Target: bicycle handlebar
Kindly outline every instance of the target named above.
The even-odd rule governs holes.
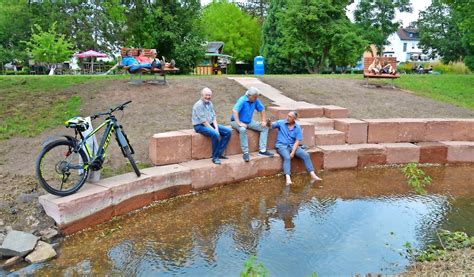
[[[118,110],[123,110],[128,104],[132,102],[130,99],[129,101],[128,101],[117,106],[113,108],[110,108],[108,112],[104,112],[98,113],[92,115],[91,118],[93,120],[101,116],[106,115],[112,115],[112,113]]]

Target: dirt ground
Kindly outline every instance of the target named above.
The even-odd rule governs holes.
[[[154,133],[191,128],[191,110],[193,103],[199,99],[199,91],[206,86],[214,91],[213,99],[220,123],[228,123],[232,107],[236,99],[244,93],[245,89],[237,83],[224,77],[171,77],[167,86],[144,84],[140,86],[128,84],[126,79],[108,80],[96,83],[89,83],[64,90],[68,94],[80,94],[83,100],[80,115],[86,116],[128,100],[134,101],[126,110],[123,117],[118,116],[135,150],[135,160],[144,166],[151,165],[148,156],[148,147],[149,139]],[[416,96],[410,93],[396,89],[376,88],[365,88],[362,80],[313,77],[275,77],[260,78],[265,82],[284,92],[288,97],[321,105],[326,104],[338,105],[349,109],[352,118],[425,117],[457,117],[470,118],[474,117],[474,111]],[[37,192],[31,192],[37,183],[34,174],[34,168],[36,157],[41,148],[41,142],[53,135],[72,132],[59,126],[33,138],[15,137],[0,142],[0,232],[4,232],[10,225],[13,229],[31,232],[37,232],[54,225],[53,220],[46,215],[36,199],[45,192],[41,187]],[[131,171],[116,144],[112,142],[103,174],[110,175]],[[261,98],[266,105],[271,102],[267,99]]]
[[[287,96],[295,100],[308,102],[320,105],[337,105],[349,109],[349,116],[355,118],[361,119],[378,118],[431,118],[435,117],[448,118],[470,118],[474,117],[474,111],[414,95],[410,92],[392,88],[388,86],[367,88],[364,80],[316,77],[308,76],[293,76],[277,77],[269,76],[260,79],[264,82],[282,91]]]

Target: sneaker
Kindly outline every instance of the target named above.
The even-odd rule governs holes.
[[[216,159],[212,159],[212,162],[217,165],[220,165],[221,163],[221,162],[219,158],[214,158]]]
[[[249,154],[250,153],[244,153],[243,155],[243,159],[245,162],[249,162],[250,159]]]
[[[220,154],[219,159],[228,159],[228,157],[223,155],[221,155]]]
[[[264,152],[260,151],[258,153],[259,156],[269,157],[273,157],[274,155],[274,153],[267,151]]]
[[[176,64],[175,60],[173,59],[171,59],[170,63],[170,67],[174,68]]]

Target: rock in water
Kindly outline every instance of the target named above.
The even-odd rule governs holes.
[[[26,256],[25,260],[30,263],[39,263],[50,259],[56,256],[57,254],[56,252],[51,245],[42,241],[39,241],[36,247],[33,252],[32,252],[27,256]]]
[[[4,240],[0,249],[0,255],[7,256],[24,256],[31,252],[34,249],[39,238],[29,233],[21,232],[22,231],[11,230],[7,235]]]

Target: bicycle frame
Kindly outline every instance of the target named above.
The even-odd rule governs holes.
[[[101,164],[105,159],[106,155],[106,151],[108,147],[110,142],[110,138],[112,137],[112,133],[116,133],[116,138],[119,145],[122,148],[129,145],[128,141],[121,130],[121,126],[117,124],[117,120],[114,116],[110,116],[89,134],[85,137],[79,132],[81,139],[80,143],[76,145],[76,150],[77,150],[83,147],[85,148],[90,162],[91,163],[99,159]],[[105,127],[106,128],[102,137],[99,145],[98,150],[95,155],[86,142],[90,138],[100,130]],[[90,166],[91,164],[87,165]]]

